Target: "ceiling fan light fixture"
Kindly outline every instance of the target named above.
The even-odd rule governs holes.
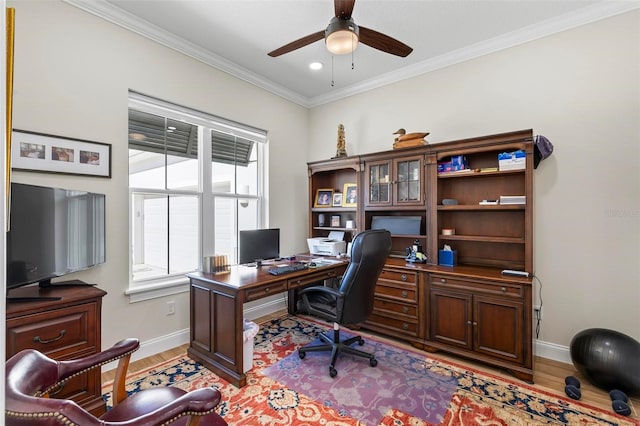
[[[328,50],[335,55],[341,55],[351,53],[357,48],[359,40],[359,31],[358,26],[354,23],[352,19],[347,20],[334,17],[331,21],[325,32],[325,42]]]

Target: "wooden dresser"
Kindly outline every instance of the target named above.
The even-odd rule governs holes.
[[[22,350],[30,348],[38,350],[55,359],[63,360],[76,358],[101,352],[101,311],[102,297],[107,293],[97,287],[86,285],[64,286],[41,289],[37,286],[30,286],[14,289],[9,292],[10,298],[49,297],[59,297],[59,300],[40,300],[13,302],[8,300],[6,312],[6,356],[9,358]],[[99,368],[70,380],[56,392],[51,393],[51,397],[58,398],[71,399],[93,414],[100,415],[105,412],[105,403],[102,398],[101,389],[101,372]]]

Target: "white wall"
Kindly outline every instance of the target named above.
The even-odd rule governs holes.
[[[131,89],[176,103],[268,130],[270,165],[275,172],[269,178],[269,206],[270,226],[282,228],[282,252],[288,254],[304,249],[307,230],[307,174],[305,149],[290,149],[305,143],[308,125],[308,111],[301,107],[69,5],[56,1],[8,2],[16,9],[14,128],[112,144],[112,179],[93,178],[24,172],[13,172],[13,181],[106,193],[107,217],[107,262],[91,271],[77,274],[73,277],[96,283],[108,293],[103,302],[103,348],[124,337],[138,337],[144,342],[187,329],[189,325],[187,293],[156,300],[131,304],[124,292],[128,283],[128,179],[127,92]],[[176,300],[176,315],[165,316],[167,300]]]
[[[634,11],[368,92],[312,109],[310,119],[310,161],[330,157],[339,122],[345,125],[347,152],[351,155],[391,149],[395,130],[402,126],[409,132],[432,132],[426,139],[432,143],[529,128],[551,140],[555,148],[553,155],[535,170],[535,273],[542,282],[543,318],[540,340],[567,347],[575,333],[585,328],[598,327],[614,329],[640,340],[640,174],[638,164],[640,160],[640,12]]]

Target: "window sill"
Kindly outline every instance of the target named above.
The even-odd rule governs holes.
[[[187,292],[189,291],[189,279],[185,276],[180,276],[154,281],[148,284],[138,284],[133,287],[129,287],[124,293],[129,296],[129,302],[134,303],[176,294]]]

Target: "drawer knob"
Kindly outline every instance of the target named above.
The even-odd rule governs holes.
[[[407,298],[408,294],[407,291],[402,291],[401,294],[403,298]]]
[[[47,344],[55,342],[59,340],[65,335],[66,335],[66,330],[62,329],[64,330],[61,330],[59,336],[55,338],[48,340],[42,340],[40,336],[35,336],[33,339],[34,342],[43,344]]]
[[[296,283],[299,284],[301,283],[301,280],[297,280]]]
[[[401,280],[403,281],[407,281],[407,276],[406,274],[402,274],[401,276]]]
[[[406,306],[402,308],[403,313],[406,313],[404,314],[408,313],[408,306],[407,308]]]
[[[403,323],[402,328],[404,330],[408,330],[409,326],[407,323]]]
[[[440,279],[441,283],[446,283],[446,279],[444,278],[442,278]]]
[[[268,286],[266,289],[265,287],[265,292],[269,292],[270,290],[270,289]]]
[[[506,287],[501,287],[501,291],[504,292],[506,292]]]

